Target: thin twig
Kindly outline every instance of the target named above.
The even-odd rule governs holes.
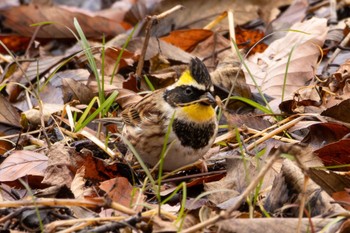
[[[301,195],[299,207],[298,220],[297,228],[296,233],[300,233],[301,232],[302,222],[303,217],[304,209],[305,204],[307,195],[306,196],[306,192],[308,184],[309,177],[305,172],[304,174],[304,178],[303,189]]]
[[[142,75],[142,71],[144,64],[145,57],[147,50],[148,45],[151,34],[151,29],[154,24],[158,22],[158,20],[162,19],[178,10],[183,9],[183,7],[182,5],[178,5],[158,15],[151,16],[147,16],[146,18],[147,24],[146,22],[145,37],[144,41],[139,60],[136,70],[136,75],[139,79]]]
[[[254,190],[261,180],[279,157],[281,153],[281,150],[277,150],[270,158],[265,165],[259,172],[257,176],[255,178],[248,186],[245,190],[238,198],[238,199],[231,208],[226,211],[229,213],[228,215],[240,207],[243,202],[253,190]]]
[[[236,210],[256,187],[267,172],[272,166],[274,163],[279,157],[281,153],[281,150],[277,150],[270,158],[263,168],[261,169],[259,173],[255,178],[248,186],[243,193],[239,196],[237,201],[227,210],[226,211],[222,211],[220,214],[208,219],[208,220],[204,221],[201,223],[195,225],[182,231],[184,233],[190,233],[195,232],[206,227],[219,221],[223,219],[229,218],[230,214]]]
[[[293,126],[300,121],[306,117],[302,116],[299,116],[299,117],[287,123],[272,131],[266,135],[258,139],[258,140],[247,146],[247,149],[248,151],[254,148],[261,143],[272,137],[272,136],[282,132],[287,129]]]

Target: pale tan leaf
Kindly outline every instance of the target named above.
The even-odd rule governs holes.
[[[21,151],[15,151],[1,163],[0,168],[0,181],[2,182],[9,181],[13,181],[25,176],[31,175],[34,176],[44,176],[44,172],[47,167],[48,163],[48,157],[43,154],[30,151],[23,150]]]
[[[75,175],[72,181],[71,186],[71,190],[75,197],[75,198],[79,199],[83,198],[84,191],[84,187],[86,180],[84,179],[85,171],[85,166],[83,166],[77,170]]]
[[[292,31],[289,31],[286,36],[273,42],[263,53],[254,55],[249,58],[247,62],[248,69],[254,74],[255,80],[262,92],[267,94],[274,98],[272,105],[274,110],[278,110],[277,105],[281,103],[283,90],[284,88],[284,99],[291,99],[296,91],[300,88],[305,86],[307,81],[314,77],[319,55],[320,55],[320,48],[323,44],[328,30],[327,25],[327,19],[322,19],[312,18],[310,20],[295,24],[291,27]],[[255,83],[245,69],[247,83],[256,90]],[[289,64],[285,87],[284,82],[288,58],[293,47],[294,49]]]

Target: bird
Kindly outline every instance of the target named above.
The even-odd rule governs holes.
[[[162,165],[163,171],[173,171],[182,167],[193,163],[202,158],[205,153],[210,149],[216,137],[218,129],[218,125],[216,113],[214,107],[216,102],[213,95],[214,89],[208,69],[199,58],[195,57],[190,60],[189,67],[183,72],[175,83],[167,87],[156,90],[142,98],[140,101],[127,108],[122,111],[121,116],[124,123],[122,134],[130,143],[134,148],[144,163],[151,167],[158,165],[166,136],[168,134],[167,149]],[[171,132],[167,134],[169,128]]]

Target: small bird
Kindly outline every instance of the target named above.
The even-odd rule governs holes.
[[[204,64],[197,57],[190,60],[189,70],[184,71],[177,82],[172,85],[162,89],[157,90],[147,95],[137,103],[122,111],[122,118],[125,124],[123,131],[123,135],[134,147],[144,162],[150,166],[154,166],[159,162],[165,138],[170,122],[172,121],[171,131],[167,143],[167,152],[164,159],[163,166],[163,170],[167,171],[171,171],[192,163],[201,158],[209,150],[213,143],[217,134],[218,126],[215,112],[213,106],[215,100],[212,93],[214,89],[209,72]]]

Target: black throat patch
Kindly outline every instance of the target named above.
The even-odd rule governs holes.
[[[181,145],[187,147],[191,147],[194,149],[199,149],[208,145],[210,139],[213,135],[215,132],[215,123],[211,122],[212,123],[203,124],[189,123],[179,120],[175,119],[173,123],[173,130],[181,142]]]

